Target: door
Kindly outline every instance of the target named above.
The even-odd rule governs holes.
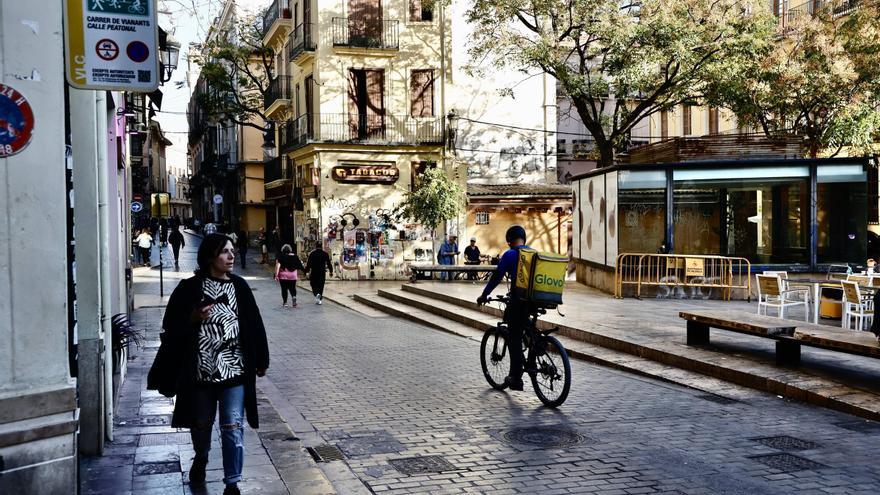
[[[349,86],[349,119],[350,139],[362,140],[367,139],[384,139],[385,135],[384,82],[384,70],[350,69]]]
[[[309,75],[305,79],[304,83],[305,87],[305,117],[308,136],[313,137],[313,119],[315,118],[313,106],[314,102],[314,85],[313,76]]]

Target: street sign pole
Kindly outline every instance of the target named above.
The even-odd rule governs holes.
[[[163,259],[163,251],[161,239],[162,235],[161,230],[163,228],[160,223],[160,240],[158,244],[159,246],[159,256],[160,288],[160,298],[164,296],[164,290],[163,267],[164,264]],[[157,200],[159,208],[159,215],[161,219],[162,208],[161,201],[163,194],[157,194]]]

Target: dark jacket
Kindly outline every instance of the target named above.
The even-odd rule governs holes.
[[[308,273],[311,272],[311,277],[318,278],[323,278],[325,275],[325,271],[329,270],[331,277],[333,273],[332,263],[329,255],[322,249],[314,249],[308,256],[304,272]]]
[[[196,385],[198,344],[196,339],[198,323],[190,323],[190,316],[202,297],[202,277],[194,276],[179,283],[170,297],[163,320],[163,332],[160,353],[165,350],[164,369],[151,370],[157,381],[166,381],[164,388],[168,389],[167,380],[175,380],[176,399],[172,420],[172,428],[191,428],[194,422],[194,409],[193,392]],[[269,352],[264,325],[252,291],[243,278],[229,273],[235,287],[238,309],[240,339],[244,355],[245,377],[245,408],[248,424],[253,428],[259,428],[256,394],[256,369],[266,369],[269,365]],[[148,389],[160,389],[161,384],[148,382]],[[169,362],[175,365],[167,368]],[[163,349],[168,344],[168,349]]]

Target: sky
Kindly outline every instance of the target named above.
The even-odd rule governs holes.
[[[181,51],[177,69],[172,75],[172,80],[160,88],[163,93],[162,111],[154,118],[159,122],[168,139],[172,141],[172,146],[166,148],[166,162],[169,166],[186,167],[187,137],[187,124],[186,113],[191,91],[187,84],[187,65],[186,54],[191,43],[198,43],[204,41],[207,32],[226,0],[158,0],[159,25],[181,43]],[[246,9],[266,8],[273,0],[236,0],[236,5]]]

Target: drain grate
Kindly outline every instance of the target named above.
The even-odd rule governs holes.
[[[190,433],[171,433],[167,434],[146,434],[139,437],[138,447],[168,445],[178,445],[190,443],[191,439]]]
[[[512,443],[530,445],[545,448],[559,448],[571,446],[583,443],[586,438],[575,430],[566,427],[554,426],[535,426],[515,429],[506,432],[502,435],[504,440]]]
[[[162,415],[143,415],[118,422],[117,425],[122,426],[170,426],[172,417],[169,413]]]
[[[856,432],[871,434],[880,433],[880,423],[867,420],[855,420],[835,424],[837,427]]]
[[[782,436],[763,437],[749,439],[771,448],[786,451],[810,450],[819,447],[819,445],[813,442],[796,438],[794,437],[782,435]]]
[[[398,471],[403,474],[410,475],[437,473],[456,470],[457,468],[441,456],[435,455],[431,455],[389,460],[389,463]]]
[[[172,462],[168,462],[146,463],[134,466],[134,471],[135,475],[152,475],[157,474],[180,473],[181,469],[179,461],[174,461]]]
[[[698,398],[719,404],[726,405],[735,404],[739,402],[734,399],[729,398],[713,394],[705,394],[703,395],[699,395]]]
[[[767,466],[785,473],[826,468],[827,466],[811,460],[791,454],[786,453],[768,454],[767,455],[753,456],[750,458]]]
[[[307,447],[307,450],[314,460],[319,463],[340,460],[344,460],[344,454],[339,448],[333,445],[325,444],[314,446],[315,447]]]

